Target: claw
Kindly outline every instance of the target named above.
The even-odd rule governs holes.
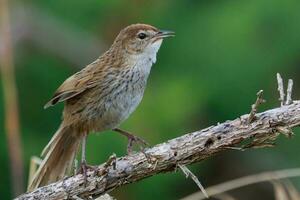
[[[84,183],[86,187],[87,184],[87,170],[96,170],[96,167],[91,165],[88,165],[85,160],[81,162],[79,169],[78,169],[76,174],[82,174],[84,177]]]
[[[138,144],[138,147],[139,145],[141,151],[144,152],[145,147],[149,146],[149,145],[146,141],[141,138],[134,135],[128,132],[118,128],[117,128],[113,129],[113,130],[127,137],[128,139],[127,152],[128,154],[132,154],[133,150],[133,146],[134,144]]]
[[[144,151],[145,147],[149,146],[149,144],[144,140],[143,139],[136,136],[132,135],[132,137],[128,137],[127,153],[130,154],[133,152],[133,145],[136,144],[139,146],[141,151]]]

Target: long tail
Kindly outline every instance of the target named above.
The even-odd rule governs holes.
[[[74,159],[78,150],[80,143],[81,139],[82,139],[80,135],[77,135],[71,127],[61,125],[53,137],[43,151],[42,156],[46,155],[37,171],[28,186],[28,191],[31,191],[39,187],[50,184],[63,178],[65,174],[69,173],[72,167]]]

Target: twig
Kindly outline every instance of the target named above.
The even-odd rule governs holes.
[[[114,152],[108,159],[104,165],[105,168],[107,168],[111,166],[113,166],[114,169],[116,164],[116,162],[115,164],[116,160],[116,155]]]
[[[280,133],[281,133],[287,137],[287,138],[291,138],[294,134],[290,128],[288,127],[283,127],[279,126],[275,129]]]
[[[116,166],[116,154],[112,154],[104,164],[103,166],[103,170],[102,171],[98,171],[98,175],[107,175],[108,172],[110,167],[113,167],[114,170]]]
[[[232,196],[228,194],[224,193],[222,194],[216,195],[215,198],[219,200],[237,200]],[[189,199],[192,200],[199,200],[197,199]]]
[[[206,198],[210,198],[209,197],[207,193],[198,178],[184,165],[182,165],[178,164],[178,166],[182,171],[185,174],[186,178],[190,177],[197,185]]]
[[[290,79],[288,81],[287,94],[286,101],[285,105],[288,105],[292,103],[292,95],[293,81],[294,80]]]
[[[94,200],[114,200],[116,199],[111,196],[107,194],[106,194],[104,195],[103,195],[99,197],[98,197],[95,199]],[[73,196],[72,199],[75,200],[86,200],[84,199],[83,199],[77,196]],[[89,199],[93,200],[94,199],[92,198],[86,198],[89,200]]]
[[[231,150],[244,151],[247,149],[240,147],[223,147],[226,149]]]
[[[300,175],[300,168],[296,168],[292,169],[287,169],[269,172],[259,173],[260,174],[251,175],[240,178],[222,183],[217,185],[206,188],[206,190],[209,195],[209,196],[213,196],[232,190],[249,185],[267,181],[276,180],[293,177],[299,177]],[[201,200],[206,198],[202,193],[198,192],[181,199],[182,200],[190,200],[194,199]]]
[[[0,32],[1,36],[0,47],[0,66],[3,89],[4,102],[5,110],[5,129],[7,137],[8,149],[10,161],[10,165],[11,181],[13,191],[12,192],[14,196],[21,194],[24,190],[24,179],[23,166],[20,136],[19,114],[18,105],[18,98],[15,78],[14,74],[13,51],[11,41],[11,34],[9,6],[9,0],[0,0]]]
[[[106,174],[100,176],[92,171],[88,171],[88,183],[84,188],[84,177],[81,175],[72,176],[64,181],[71,196],[75,195],[81,197],[91,196],[94,198],[129,183],[136,182],[142,179],[152,176],[156,174],[174,170],[178,164],[186,165],[207,159],[219,152],[228,151],[223,147],[229,147],[236,146],[252,138],[262,137],[274,139],[278,136],[276,127],[281,127],[292,128],[300,125],[300,101],[294,101],[292,104],[285,106],[269,110],[256,114],[256,120],[249,126],[244,126],[242,119],[247,119],[249,115],[244,115],[233,120],[218,124],[199,131],[193,132],[157,145],[145,151],[148,156],[153,160],[157,160],[157,162],[149,162],[142,152],[116,159],[116,164],[115,168],[109,167]],[[67,197],[65,190],[61,181],[39,188],[32,192],[24,194],[18,197],[17,200],[42,199],[47,200]],[[105,170],[104,163],[98,167],[99,171]]]
[[[257,112],[258,106],[266,101],[262,98],[263,90],[259,90],[261,91],[257,92],[257,98],[255,103],[253,105],[252,103],[251,109],[248,120],[248,124],[250,124],[254,119],[255,121],[255,115]]]
[[[96,200],[114,200],[116,199],[111,196],[107,194],[106,194],[104,195],[103,195],[95,199]]]
[[[300,191],[299,193],[293,184],[292,184],[290,180],[284,180],[284,185],[286,188],[290,196],[290,199],[293,200],[299,200],[300,198]]]
[[[285,105],[284,104],[285,95],[284,91],[283,80],[280,74],[278,72],[277,75],[278,89],[280,96],[279,101],[281,102],[281,106]]]
[[[273,180],[272,182],[271,180],[272,186],[273,184],[274,192],[275,200],[290,200],[289,198],[288,191],[285,189],[284,184],[277,180]]]

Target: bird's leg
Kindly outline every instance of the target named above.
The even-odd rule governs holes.
[[[86,146],[87,134],[85,134],[82,140],[82,150],[81,161],[80,166],[78,172],[79,173],[83,174],[85,180],[85,184],[87,180],[87,169],[90,169],[95,170],[95,167],[87,164],[86,159]]]
[[[114,128],[113,131],[115,131],[127,137],[128,138],[127,153],[130,154],[132,153],[132,148],[134,143],[139,144],[139,145],[141,149],[141,150],[145,150],[144,149],[145,146],[149,146],[149,145],[146,141],[141,138],[134,135],[129,132],[123,130],[118,128]]]

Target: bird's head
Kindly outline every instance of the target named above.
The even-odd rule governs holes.
[[[118,46],[120,46],[128,53],[134,55],[148,56],[150,57],[155,56],[160,47],[161,44],[164,38],[174,36],[175,34],[174,32],[170,31],[161,30],[157,28],[150,25],[144,24],[134,24],[127,27],[122,30],[121,31],[115,40],[114,44],[118,44]]]

